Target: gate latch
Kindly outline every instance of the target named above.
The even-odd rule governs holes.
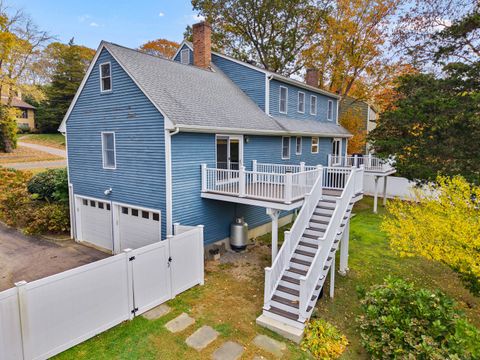
[[[129,258],[129,261],[131,261],[135,260],[135,256],[133,256]]]
[[[172,258],[171,255],[168,259],[168,265],[170,268],[170,263],[172,262]]]
[[[138,308],[136,307],[130,312],[135,315],[136,313],[137,311],[138,313]]]

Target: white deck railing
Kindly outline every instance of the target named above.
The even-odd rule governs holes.
[[[290,165],[293,170],[288,169],[288,165],[282,165],[277,167],[277,164],[261,164],[261,170],[271,169],[271,172],[254,170],[248,172],[243,166],[238,170],[232,170],[213,168],[209,168],[204,164],[202,164],[202,192],[210,192],[233,196],[244,197],[270,201],[289,203],[302,199],[311,190],[322,171],[321,165],[319,167]]]
[[[339,156],[334,156],[330,154],[328,158],[328,165],[335,167],[349,167],[353,166],[357,167],[363,165],[365,171],[376,172],[387,172],[393,170],[394,168],[391,163],[387,160],[379,158],[370,154],[362,156],[353,155]]]
[[[298,165],[294,164],[278,164],[262,163],[258,163],[257,160],[252,160],[252,170],[261,172],[279,174],[283,174],[291,172],[291,173],[295,173],[313,170],[315,170],[317,166],[309,166],[302,162]]]
[[[305,229],[308,225],[311,217],[319,201],[322,197],[323,177],[319,175],[314,185],[309,192],[305,196],[304,203],[290,231],[285,231],[284,241],[281,248],[273,262],[271,267],[265,268],[265,279],[264,302],[264,306],[267,311],[270,307],[270,302],[274,292],[281,278],[284,271],[288,265],[291,258],[300,240]]]
[[[336,206],[325,232],[323,236],[319,238],[320,246],[317,251],[306,275],[300,278],[299,315],[300,314],[299,320],[304,321],[309,318],[309,314],[308,307],[317,285],[324,270],[328,257],[331,256],[331,250],[338,233],[349,204],[354,196],[358,186],[356,183],[357,179],[363,178],[363,168],[350,168],[350,172],[347,178],[345,186],[342,192],[341,197],[336,200]]]

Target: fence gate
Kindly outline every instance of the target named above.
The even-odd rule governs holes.
[[[203,227],[191,227],[186,231],[162,241],[133,250],[128,253],[131,266],[133,315],[139,315],[179,294],[197,284],[203,284]]]

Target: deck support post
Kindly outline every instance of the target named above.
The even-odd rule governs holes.
[[[350,223],[350,219],[348,219],[345,225],[345,227],[340,244],[341,248],[340,249],[340,259],[339,274],[343,276],[346,276],[348,269],[349,271],[348,264],[349,242]]]
[[[272,240],[272,265],[278,253],[278,220],[280,212],[280,210],[275,209],[271,208],[267,208],[266,211],[267,215],[269,215],[272,221],[272,230],[271,234]]]
[[[330,298],[334,298],[335,277],[335,257],[333,254],[333,257],[330,270],[330,285],[329,294]]]
[[[379,176],[374,176],[374,201],[373,212],[376,213],[377,213],[378,194],[378,184]]]
[[[384,179],[383,190],[383,206],[386,206],[387,194],[387,182],[388,176],[384,176],[383,179]]]

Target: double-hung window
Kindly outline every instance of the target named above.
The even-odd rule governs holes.
[[[289,159],[290,157],[290,137],[282,137],[282,159]]]
[[[102,147],[103,169],[116,169],[116,164],[115,141],[115,132],[102,132]]]
[[[333,119],[333,102],[334,101],[330,100],[328,102],[327,119],[330,121],[334,120]]]
[[[310,100],[310,114],[312,115],[316,115],[317,113],[317,97],[315,95],[311,95]]]
[[[339,165],[341,162],[342,142],[342,140],[340,139],[333,139],[332,144],[332,149],[333,165]]]
[[[104,63],[100,64],[100,78],[101,92],[107,92],[112,90],[112,86],[111,67],[111,62],[106,62],[108,63]]]
[[[296,138],[296,155],[301,155],[302,153],[302,138],[303,137],[299,136],[297,137]]]
[[[288,90],[286,87],[282,86],[280,86],[279,93],[279,112],[285,114],[287,113],[287,107],[288,103],[287,102],[288,94]]]
[[[298,92],[298,98],[297,107],[297,111],[300,113],[304,113],[305,111],[305,93],[301,92]]]
[[[186,65],[190,64],[190,50],[188,49],[182,49],[180,53],[180,61],[181,63]]]
[[[312,137],[311,140],[311,153],[316,154],[319,152],[319,138],[317,137]]]

